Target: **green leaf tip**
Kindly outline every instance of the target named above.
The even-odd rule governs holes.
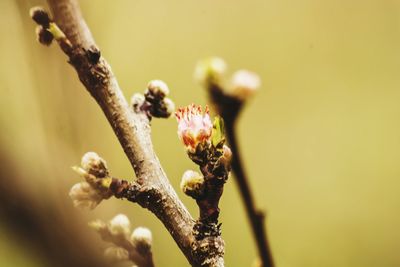
[[[225,141],[225,134],[224,123],[223,119],[219,116],[216,116],[214,119],[212,133],[212,144],[214,147],[218,147],[222,145]]]

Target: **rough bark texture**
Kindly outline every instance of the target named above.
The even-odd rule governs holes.
[[[195,222],[184,205],[177,196],[161,166],[159,161],[154,152],[151,140],[149,122],[147,116],[143,113],[136,113],[129,106],[110,67],[104,58],[100,56],[100,52],[96,45],[90,32],[81,14],[76,0],[48,0],[55,22],[64,33],[69,43],[59,42],[62,49],[68,55],[70,64],[75,68],[81,81],[102,109],[120,142],[137,176],[134,190],[130,189],[133,196],[131,200],[150,210],[160,219],[172,236],[192,266],[223,266],[223,257],[224,247],[222,237],[205,238],[201,240],[195,240],[193,229]]]

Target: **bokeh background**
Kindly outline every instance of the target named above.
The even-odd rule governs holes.
[[[84,15],[103,54],[110,63],[126,96],[142,90],[150,79],[162,79],[168,83],[177,107],[191,103],[207,104],[206,94],[193,79],[194,65],[200,59],[210,56],[225,57],[231,71],[244,68],[258,72],[264,85],[246,107],[238,125],[241,146],[258,204],[268,211],[268,231],[277,266],[337,267],[400,266],[400,260],[400,72],[400,2],[395,0],[303,0],[299,1],[277,0],[218,1],[148,0],[81,0]],[[74,210],[68,196],[69,187],[80,180],[70,167],[79,163],[81,155],[88,151],[96,151],[106,159],[113,175],[133,179],[133,172],[117,140],[99,108],[79,82],[76,75],[57,46],[45,47],[35,41],[34,26],[28,15],[29,7],[39,4],[46,6],[45,1],[0,0],[0,109],[1,185],[15,184],[8,192],[15,192],[15,185],[33,200],[21,204],[28,210],[39,207],[47,219],[45,227],[57,231],[61,222],[76,225],[87,237],[89,246],[100,251],[105,244],[85,225],[88,221],[98,218],[108,220],[118,213],[128,214],[134,226],[147,226],[153,231],[155,259],[159,266],[187,266],[187,262],[163,226],[152,214],[129,202],[113,199],[104,202],[93,211]],[[255,249],[234,180],[230,178],[222,199],[221,207],[227,266],[250,266],[256,256]],[[173,186],[177,189],[183,171],[195,167],[187,157],[176,135],[176,121],[172,119],[152,121],[152,131],[155,148]],[[16,237],[10,226],[21,223],[2,214],[0,225],[0,266],[43,266],[46,255],[35,252],[21,237]],[[194,202],[178,192],[195,217],[197,212]],[[4,193],[0,205],[11,211],[13,200],[5,201]],[[58,214],[47,213],[48,204],[57,207]],[[64,235],[72,241],[77,237]]]

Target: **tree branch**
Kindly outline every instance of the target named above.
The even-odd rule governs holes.
[[[246,212],[250,222],[253,235],[256,241],[258,253],[262,261],[263,267],[273,267],[274,264],[269,245],[268,238],[265,228],[265,215],[263,211],[258,209],[255,202],[254,197],[250,188],[249,180],[244,170],[237,141],[236,133],[233,123],[227,123],[226,130],[227,138],[232,150],[232,168],[236,178],[240,193],[244,203]]]
[[[127,191],[122,195],[150,210],[160,219],[192,266],[223,266],[223,256],[224,248],[221,236],[207,237],[201,240],[196,240],[193,233],[194,221],[186,208],[177,196],[161,166],[160,162],[155,154],[151,140],[150,133],[149,119],[144,112],[135,112],[129,106],[108,63],[101,55],[83,18],[76,0],[48,0],[56,24],[66,36],[59,38],[55,37],[63,51],[69,58],[69,63],[75,68],[82,83],[97,102],[103,111],[114,131],[135,172],[137,179],[134,184],[138,186],[135,190]],[[128,195],[134,191],[141,194]]]
[[[265,215],[263,211],[257,208],[250,186],[249,179],[244,169],[244,165],[241,159],[239,148],[237,141],[235,125],[238,117],[242,109],[246,99],[246,94],[251,94],[254,89],[245,88],[248,92],[244,92],[243,88],[239,88],[238,93],[231,89],[227,90],[221,85],[220,76],[224,72],[223,68],[219,69],[212,65],[212,60],[204,66],[200,65],[199,70],[206,73],[203,77],[206,86],[211,100],[215,107],[217,112],[225,121],[227,141],[231,147],[232,153],[232,168],[238,187],[241,197],[243,201],[257,247],[259,257],[261,261],[260,266],[265,267],[274,267],[274,263],[269,244],[267,233],[265,227]],[[251,84],[240,84],[240,87],[253,87],[253,82],[258,85],[258,81],[254,82],[252,74],[245,72],[246,77],[245,82]]]

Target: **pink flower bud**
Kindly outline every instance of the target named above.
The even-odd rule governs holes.
[[[186,147],[189,151],[194,152],[197,146],[198,145],[210,141],[213,127],[212,123],[210,119],[208,107],[206,106],[204,114],[201,107],[194,104],[192,104],[186,107],[181,108],[175,113],[178,123],[178,135]]]

